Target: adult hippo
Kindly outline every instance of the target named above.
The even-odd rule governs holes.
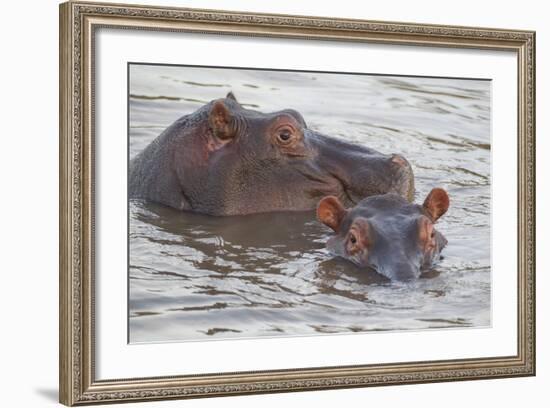
[[[131,161],[129,175],[129,197],[156,202],[178,209],[213,215],[232,215],[289,210],[312,210],[322,196],[332,195],[351,206],[366,196],[391,192],[410,200],[414,191],[413,173],[407,160],[398,154],[384,155],[372,149],[329,137],[308,128],[303,118],[297,111],[289,109],[267,114],[243,108],[231,92],[225,98],[212,101],[196,111],[177,120]]]
[[[422,271],[428,269],[440,257],[440,253],[447,243],[443,235],[435,229],[434,224],[449,208],[449,197],[445,190],[436,187],[430,192],[422,205],[412,204],[400,196],[391,193],[367,198],[362,200],[353,208],[346,210],[337,197],[327,197],[321,200],[317,209],[317,216],[320,221],[335,231],[336,235],[329,239],[326,246],[332,254],[342,257],[361,267],[369,267],[388,278],[394,280],[411,280],[419,277]]]

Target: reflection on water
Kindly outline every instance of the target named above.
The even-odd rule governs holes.
[[[280,213],[221,218],[185,213],[161,206],[133,201],[129,202],[130,270],[130,342],[201,340],[207,339],[388,330],[486,326],[490,323],[490,82],[482,81],[327,74],[150,66],[132,65],[130,83],[130,157],[134,157],[175,119],[232,90],[241,103],[266,112],[294,108],[302,113],[310,128],[372,147],[385,153],[397,152],[407,156],[415,171],[418,202],[435,186],[445,187],[451,196],[451,210],[441,219],[439,228],[449,240],[442,262],[416,282],[391,283],[374,272],[360,269],[348,262],[330,257],[323,245],[331,232],[316,221],[313,213]]]

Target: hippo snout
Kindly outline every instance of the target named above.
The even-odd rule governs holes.
[[[339,166],[344,170],[342,179],[345,181],[344,185],[348,200],[345,204],[354,205],[363,199],[370,196],[392,193],[404,198],[409,202],[413,201],[414,193],[414,177],[412,168],[410,164],[403,156],[398,154],[384,155],[374,155],[367,152],[366,154],[360,154],[353,156],[354,160],[343,161]]]
[[[419,266],[407,261],[403,260],[401,261],[397,261],[390,264],[385,267],[379,269],[378,272],[390,279],[400,281],[407,281],[415,279],[419,277],[421,273]]]

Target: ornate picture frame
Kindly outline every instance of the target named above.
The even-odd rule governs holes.
[[[527,376],[535,375],[535,32],[527,31],[431,25],[205,10],[79,2],[68,2],[60,5],[60,329],[60,401],[67,405],[154,400],[293,391]],[[517,57],[517,107],[518,188],[517,307],[517,354],[502,356],[379,364],[364,364],[296,369],[148,377],[104,379],[96,379],[95,308],[95,191],[94,52],[96,30],[106,27],[111,29],[210,34],[394,45],[405,45],[514,52]]]

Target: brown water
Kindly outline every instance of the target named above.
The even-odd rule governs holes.
[[[438,228],[450,242],[443,252],[444,259],[426,276],[414,282],[402,283],[388,282],[343,260],[332,258],[323,246],[331,232],[316,221],[313,213],[281,213],[219,218],[181,212],[157,205],[131,201],[129,205],[129,337],[131,342],[176,341],[265,336],[307,335],[369,331],[489,326],[491,313],[490,227],[490,85],[488,81],[285,72],[132,65],[130,71],[130,111],[129,148],[131,159],[177,118],[232,90],[242,104],[265,112],[293,108],[301,112],[310,128],[374,148],[384,153],[402,153],[411,163],[415,172],[417,201],[422,201],[431,188],[438,186],[446,188],[451,198],[451,210],[440,220]]]

